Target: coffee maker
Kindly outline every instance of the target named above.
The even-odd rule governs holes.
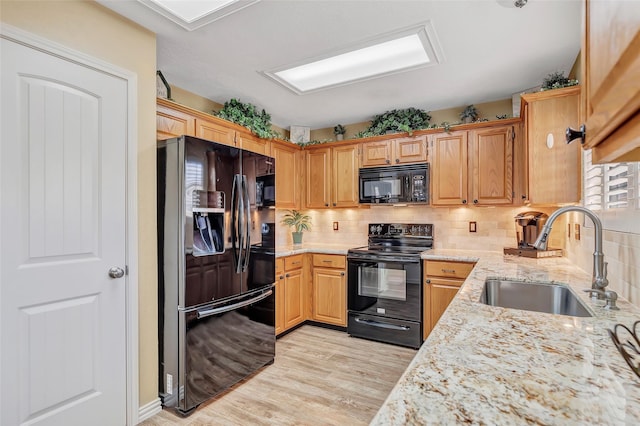
[[[517,248],[505,248],[503,253],[529,257],[543,257],[562,256],[562,249],[537,250],[533,246],[548,218],[547,214],[541,212],[531,211],[518,214],[515,218],[516,234]]]

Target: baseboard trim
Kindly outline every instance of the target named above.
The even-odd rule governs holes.
[[[138,422],[141,422],[151,417],[156,414],[160,413],[162,410],[162,406],[160,398],[156,398],[143,406],[139,407]]]

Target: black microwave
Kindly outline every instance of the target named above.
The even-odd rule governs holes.
[[[376,204],[415,203],[429,204],[429,163],[420,163],[422,164],[386,166],[359,169],[359,203]]]
[[[275,174],[270,174],[268,175],[260,176],[256,177],[256,207],[262,207],[275,206]]]

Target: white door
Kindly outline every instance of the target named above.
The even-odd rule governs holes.
[[[125,288],[127,277],[113,278],[108,275],[109,268],[125,269],[126,249],[126,209],[127,81],[103,72],[2,38],[0,47],[1,59],[0,239],[0,397],[0,425],[122,425],[126,423],[126,347]]]

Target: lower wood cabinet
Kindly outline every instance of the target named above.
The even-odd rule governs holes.
[[[315,321],[346,327],[347,323],[347,313],[346,300],[347,296],[346,279],[346,259],[344,255],[313,254],[313,281],[312,286],[313,290],[312,315],[312,319]]]
[[[457,293],[460,287],[473,268],[475,263],[468,262],[424,260],[423,265],[424,278],[423,323],[423,338],[426,339],[446,309]]]
[[[303,260],[303,255],[295,255],[276,259],[276,316],[275,333],[278,334],[302,322],[306,319],[304,306],[305,294]]]

